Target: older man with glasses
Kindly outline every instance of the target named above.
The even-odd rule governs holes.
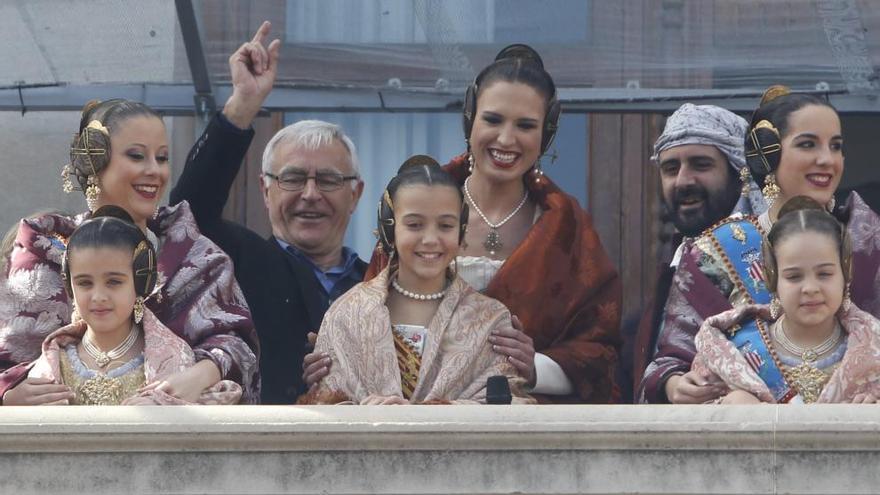
[[[302,363],[308,332],[317,332],[325,312],[333,301],[363,279],[366,265],[354,251],[342,245],[346,227],[363,191],[354,144],[337,125],[313,120],[301,121],[284,128],[269,141],[263,154],[260,186],[273,233],[267,239],[242,226],[222,219],[222,212],[231,187],[255,132],[250,127],[274,82],[278,60],[279,40],[263,46],[270,27],[268,21],[260,27],[253,40],[241,46],[229,59],[233,91],[222,112],[213,119],[191,151],[181,176],[171,194],[172,203],[188,200],[202,232],[230,255],[234,262],[235,274],[250,307],[261,345],[262,402],[269,404],[294,403],[301,390]]]

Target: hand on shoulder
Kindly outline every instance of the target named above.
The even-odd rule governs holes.
[[[15,387],[7,391],[2,398],[2,402],[4,406],[49,405],[68,405],[70,400],[74,400],[74,394],[68,386],[56,383],[52,380],[47,378],[35,378],[27,378]]]

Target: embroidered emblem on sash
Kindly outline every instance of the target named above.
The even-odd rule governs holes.
[[[746,271],[749,281],[752,285],[754,292],[758,292],[765,291],[764,283],[765,281],[761,254],[759,250],[754,248],[752,248],[743,252],[741,258],[742,263],[747,267]]]
[[[756,350],[752,347],[751,342],[747,342],[740,350],[749,366],[757,373],[761,373],[761,369],[765,362],[760,352]]]
[[[736,224],[731,224],[732,237],[737,240],[744,244],[746,243],[747,239],[746,233],[740,225]]]

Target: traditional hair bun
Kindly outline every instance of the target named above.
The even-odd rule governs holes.
[[[810,197],[801,195],[790,199],[782,206],[777,216],[777,220],[782,218],[788,214],[803,210],[816,210],[826,212],[825,208],[816,201]]]
[[[504,48],[495,56],[495,62],[506,59],[518,59],[528,61],[537,65],[542,69],[544,69],[543,61],[539,54],[534,49],[527,45],[523,44],[511,44]]]
[[[762,106],[779,97],[787,95],[791,93],[791,89],[787,86],[783,85],[773,85],[768,88],[764,93],[760,102],[759,106]]]
[[[109,111],[118,104],[127,102],[127,100],[119,98],[111,98],[113,99],[103,100],[93,99],[86,103],[82,109],[80,125],[80,133],[93,121],[97,121],[103,125],[107,125],[107,121],[106,117]]]
[[[417,167],[441,168],[440,164],[433,158],[427,155],[414,155],[407,159],[400,167],[397,173],[400,174],[410,169]]]
[[[127,211],[120,207],[115,205],[106,205],[96,209],[91,217],[93,219],[101,217],[110,217],[119,219],[131,224],[134,225],[134,220]]]

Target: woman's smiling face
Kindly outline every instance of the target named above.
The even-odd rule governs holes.
[[[165,126],[161,119],[153,116],[138,115],[122,120],[115,129],[111,129],[111,159],[106,168],[99,173],[101,193],[99,197],[98,206],[115,205],[123,208],[130,214],[137,225],[145,227],[147,219],[154,215],[170,177],[169,152]]]
[[[510,180],[519,180],[535,163],[539,157],[543,126],[546,110],[545,98],[528,84],[497,81],[491,83],[479,92],[476,109],[477,113],[469,140],[475,161],[475,173],[483,174],[488,178],[502,182]]]
[[[788,118],[786,135],[782,136],[780,162],[776,172],[776,178],[782,194],[778,204],[784,204],[787,199],[800,195],[807,196],[824,205],[831,200],[841,179],[844,167],[843,144],[840,119],[834,109],[826,106],[811,104],[791,113]]]

